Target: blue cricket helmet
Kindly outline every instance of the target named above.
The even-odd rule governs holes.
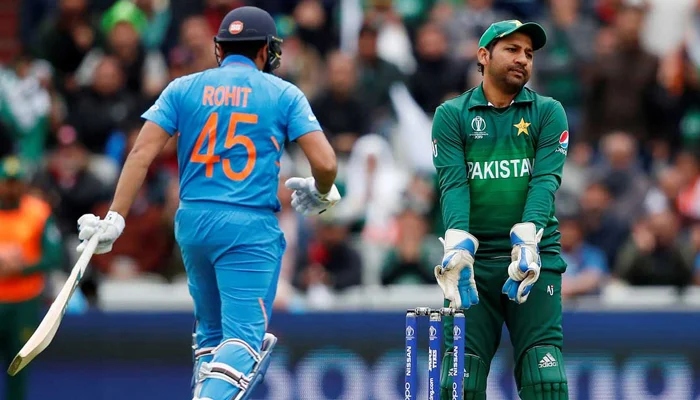
[[[216,44],[245,41],[263,41],[267,43],[268,47],[268,59],[263,71],[270,72],[276,69],[280,66],[282,52],[281,48],[282,40],[277,35],[277,28],[274,20],[270,14],[266,11],[257,7],[249,6],[244,6],[232,10],[225,16],[221,23],[217,35],[213,38]],[[220,57],[217,53],[217,60],[220,64]]]

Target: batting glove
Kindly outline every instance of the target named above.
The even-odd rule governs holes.
[[[303,178],[298,177],[288,178],[284,185],[289,189],[294,190],[291,204],[296,211],[306,215],[311,214],[320,214],[332,207],[340,201],[341,197],[336,186],[332,186],[329,192],[324,194],[320,193],[316,187],[315,180],[313,177]]]
[[[78,220],[78,224],[79,238],[81,242],[76,249],[78,252],[82,252],[85,248],[89,239],[94,235],[99,235],[99,240],[95,250],[95,254],[103,254],[111,251],[114,243],[124,230],[125,224],[124,218],[118,213],[113,211],[109,211],[104,219],[101,219],[95,215],[91,214],[84,214]]]
[[[445,238],[440,238],[444,248],[444,255],[441,265],[436,266],[434,271],[438,284],[443,291],[444,297],[450,301],[453,309],[466,308],[479,303],[478,294],[474,277],[474,256],[478,248],[478,240],[472,235],[465,231],[456,229],[448,229],[445,233]]]
[[[533,286],[540,276],[541,264],[538,245],[543,235],[543,229],[537,231],[534,223],[527,222],[515,224],[510,231],[510,236],[512,248],[511,255],[511,262],[508,268],[508,273],[509,277],[502,288],[502,293],[506,294],[510,300],[520,304],[525,302]]]

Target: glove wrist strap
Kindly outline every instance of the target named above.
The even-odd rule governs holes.
[[[478,248],[479,241],[472,235],[464,230],[456,229],[448,229],[445,233],[445,250],[452,250],[461,243],[467,240],[471,241],[474,245],[474,254]]]
[[[104,220],[111,223],[116,227],[117,227],[120,233],[122,232],[125,227],[125,221],[123,217],[118,213],[115,211],[109,211],[106,215]]]

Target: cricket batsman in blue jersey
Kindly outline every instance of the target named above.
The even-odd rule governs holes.
[[[267,12],[255,7],[241,7],[228,12],[213,42],[219,67],[179,78],[169,84],[152,107],[142,115],[146,121],[122,170],[110,210],[103,219],[89,213],[79,219],[80,252],[91,235],[100,235],[96,254],[108,252],[125,227],[125,219],[150,165],[172,136],[177,135],[180,188],[180,205],[175,217],[175,235],[183,256],[196,319],[193,385],[193,400],[245,400],[265,374],[276,338],[267,332],[285,244],[275,213],[280,210],[277,189],[283,145],[288,141],[296,141],[309,160],[313,177],[293,177],[284,183],[293,190],[292,203],[296,210],[305,214],[320,213],[339,202],[340,196],[334,184],[337,168],[335,155],[305,97],[296,86],[270,74],[281,63],[281,40],[277,38],[275,22]]]

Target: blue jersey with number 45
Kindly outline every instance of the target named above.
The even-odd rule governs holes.
[[[226,57],[220,67],[178,78],[169,84],[152,107],[141,116],[157,124],[171,135],[178,134],[178,158],[180,182],[180,201],[184,205],[205,207],[215,203],[279,211],[280,205],[277,195],[281,155],[286,141],[293,141],[307,133],[321,129],[304,94],[293,84],[259,70],[251,60],[243,56],[234,55]]]

